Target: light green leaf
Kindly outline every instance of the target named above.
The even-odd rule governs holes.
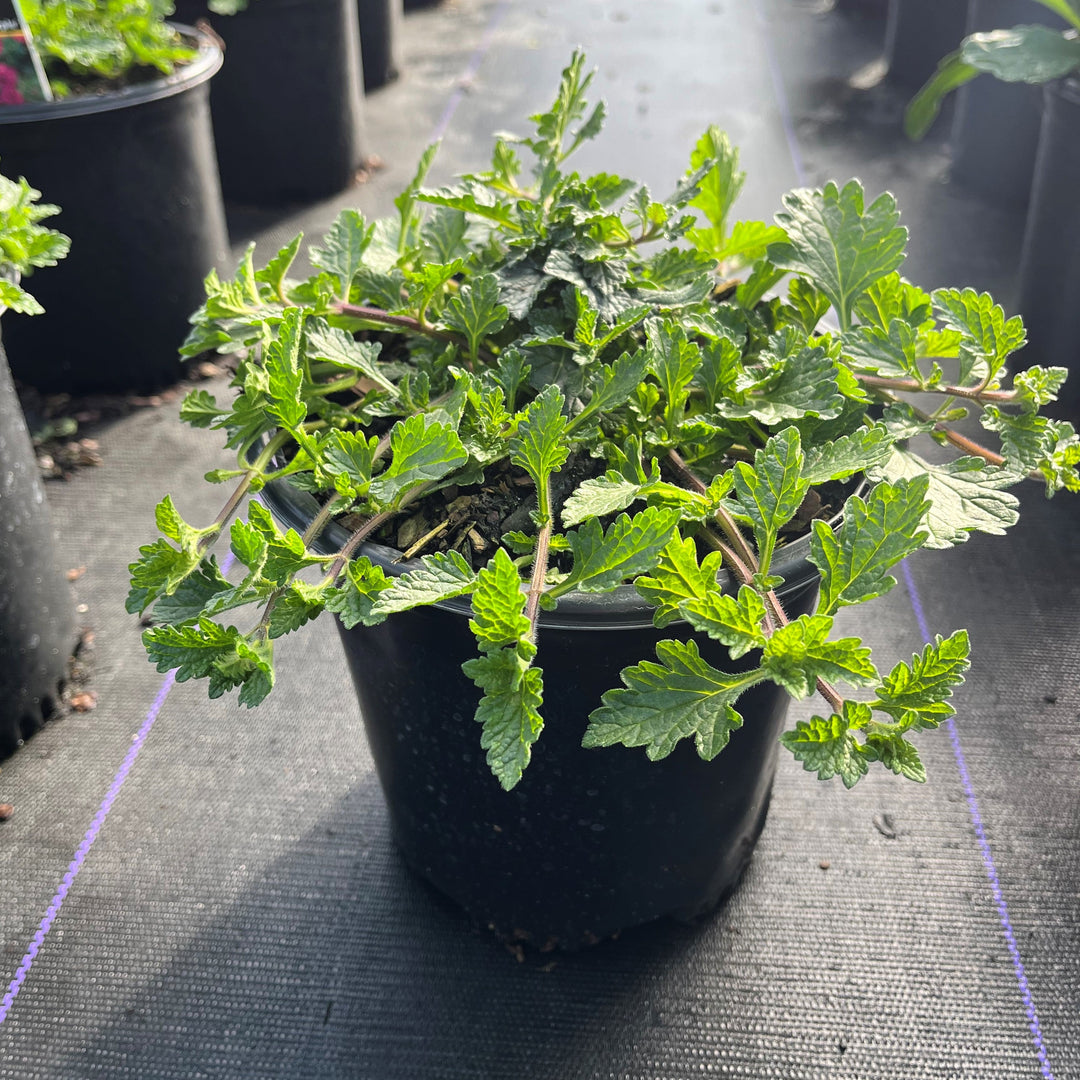
[[[285,301],[285,288],[286,276],[298,253],[304,235],[301,231],[288,244],[281,248],[275,256],[269,260],[265,267],[255,271],[255,281],[268,285],[279,300]]]
[[[641,485],[625,478],[615,471],[609,471],[605,476],[586,480],[567,498],[563,505],[560,515],[563,526],[570,527],[591,518],[599,518],[625,509],[640,497]]]
[[[221,417],[228,415],[227,411],[217,407],[214,397],[204,389],[197,389],[189,392],[182,401],[179,412],[180,420],[196,428],[208,428]]]
[[[586,592],[600,592],[612,590],[626,579],[653,568],[658,555],[671,539],[679,518],[677,510],[650,507],[631,517],[623,513],[604,531],[599,521],[594,518],[584,522],[576,531],[566,534],[574,557],[573,568],[568,578],[552,590],[553,595],[561,595],[573,588]]]
[[[768,676],[798,700],[814,692],[817,678],[828,681],[843,680],[853,685],[865,685],[876,680],[879,676],[870,659],[870,649],[861,645],[858,638],[829,639],[833,621],[831,617],[819,614],[803,615],[786,625],[776,628],[765,644],[762,665]]]
[[[734,483],[734,488],[740,508],[751,521],[757,542],[761,572],[767,575],[779,529],[794,516],[809,489],[809,482],[802,478],[804,459],[798,430],[791,427],[783,429],[769,439],[765,446],[756,451],[753,468],[746,462],[738,462]]]
[[[856,717],[864,723],[869,710],[853,702],[844,702],[844,717],[834,713],[827,719],[815,715],[810,721],[798,720],[795,730],[781,733],[780,740],[802,764],[806,771],[815,772],[823,782],[839,774],[846,788],[852,788],[868,770],[867,754],[852,732],[853,721]]]
[[[926,781],[926,770],[914,745],[895,732],[872,732],[867,735],[865,751],[869,758],[880,762],[894,773],[916,782],[922,783]]]
[[[850,497],[845,504],[843,523],[838,534],[828,523],[818,520],[813,521],[810,561],[821,571],[822,579],[817,612],[830,616],[842,606],[860,603],[887,593],[897,583],[886,571],[928,541],[923,525],[928,506],[926,495],[929,481],[924,477],[914,476],[910,479],[875,485],[865,501],[857,496]]]
[[[839,416],[845,401],[838,388],[836,366],[823,347],[804,345],[796,351],[777,357],[779,374],[764,385],[746,393],[742,402],[717,400],[716,407],[720,415],[730,418],[752,417],[770,425],[807,416],[830,418]]]
[[[891,481],[927,475],[929,482],[927,493],[930,505],[923,523],[928,535],[925,545],[931,548],[944,548],[965,542],[973,530],[1001,536],[1018,518],[1018,499],[1003,489],[1017,482],[1016,474],[985,466],[979,459],[968,457],[956,459],[944,465],[931,464],[913,452],[894,446],[891,456],[885,464],[869,473],[873,479],[881,478]]]
[[[230,585],[221,572],[213,556],[201,562],[197,569],[182,580],[173,593],[160,596],[153,608],[153,617],[156,622],[170,624],[180,623],[196,619],[202,614],[206,605],[212,597],[230,588]]]
[[[321,458],[318,470],[334,480],[338,491],[356,497],[364,494],[371,479],[378,440],[376,436],[365,437],[362,433],[333,430],[320,442]],[[342,478],[348,483],[342,484],[336,480]]]
[[[268,633],[269,639],[275,639],[296,630],[322,613],[327,589],[302,582],[293,581],[288,587],[286,591],[276,597],[270,615]]]
[[[310,247],[310,257],[312,264],[325,270],[337,277],[340,284],[340,296],[342,300],[348,301],[353,281],[363,262],[364,253],[372,241],[374,225],[368,226],[360,212],[352,208],[341,210],[324,239],[322,247]]]
[[[646,323],[649,365],[661,388],[664,405],[664,418],[669,435],[673,435],[676,424],[684,412],[690,385],[701,364],[701,351],[696,342],[688,341],[684,328],[671,321],[650,318]]]
[[[385,507],[399,505],[403,496],[416,486],[441,479],[466,463],[468,455],[454,430],[446,425],[417,414],[397,422],[391,430],[390,443],[392,457],[389,466],[370,483],[370,495]]]
[[[762,628],[765,612],[764,601],[754,589],[746,585],[740,587],[737,598],[720,592],[715,585],[715,574],[712,586],[702,596],[682,601],[678,606],[679,613],[695,628],[727,646],[732,657],[737,659],[753,649],[764,647],[766,640]],[[711,555],[707,557],[701,570],[705,571]]]
[[[775,219],[787,231],[788,241],[770,246],[767,259],[777,267],[803,274],[830,299],[842,331],[849,328],[856,303],[877,279],[897,269],[904,257],[908,231],[898,224],[899,216],[893,196],[885,192],[864,210],[864,191],[858,180],[851,180],[841,190],[831,181],[821,190],[800,189],[783,196],[784,209]]]
[[[733,706],[743,692],[763,678],[758,670],[745,675],[727,675],[702,660],[696,642],[665,641],[658,642],[656,649],[659,664],[646,660],[621,672],[625,689],[612,689],[602,696],[602,706],[591,713],[582,745],[587,749],[621,744],[629,747],[644,746],[649,759],[655,761],[668,756],[680,740],[693,735],[699,755],[710,761],[727,745],[731,732],[741,726],[742,718]]]
[[[481,747],[487,751],[486,761],[505,790],[511,790],[519,781],[531,758],[531,746],[538,738],[543,725],[539,711],[543,696],[542,669],[530,667],[530,659],[522,655],[520,649],[504,648],[465,662],[461,669],[484,693],[474,718],[482,725]]]
[[[508,309],[499,302],[499,288],[498,281],[493,274],[484,274],[471,280],[469,284],[463,286],[458,295],[451,298],[447,303],[443,313],[443,321],[447,327],[462,334],[468,340],[470,356],[476,360],[482,339],[487,335],[495,333],[507,323]]]
[[[373,610],[380,595],[391,588],[394,583],[379,566],[373,565],[367,557],[363,556],[350,561],[343,578],[338,585],[328,591],[325,603],[326,610],[338,614],[342,625],[348,630],[358,624],[370,626],[383,622],[386,616]]]
[[[988,293],[977,294],[972,288],[960,289],[940,289],[933,292],[933,301],[946,326],[959,332],[961,339],[959,354],[961,363],[960,381],[965,382],[971,376],[988,383],[993,383],[1004,366],[1009,354],[1025,345],[1026,335],[1022,320],[1018,315],[1006,320],[1002,307],[996,304]]]
[[[698,140],[691,154],[689,176],[694,176],[702,170],[707,170],[696,179],[697,194],[688,202],[690,206],[700,211],[709,223],[709,227],[691,229],[686,236],[697,249],[718,259],[728,242],[727,219],[745,181],[745,175],[738,167],[739,151],[732,144],[727,134],[714,125],[708,128]]]
[[[377,361],[383,345],[376,341],[358,341],[348,332],[338,327],[333,327],[324,318],[311,318],[308,323],[306,342],[308,360],[328,362],[341,368],[358,371],[396,399],[398,395],[397,387],[379,368]]]
[[[698,566],[695,541],[691,538],[682,539],[677,533],[663,549],[649,576],[640,576],[634,581],[635,588],[650,603],[657,607],[654,617],[654,625],[662,629],[681,615],[681,605],[686,601],[703,601],[716,587],[723,556],[718,552],[710,552]]]
[[[565,435],[567,420],[562,412],[564,398],[557,386],[548,387],[531,402],[518,426],[516,436],[510,441],[511,461],[528,472],[539,490],[546,488],[550,474],[558,471],[567,458],[569,450]]]
[[[500,547],[493,558],[476,576],[472,600],[473,618],[469,624],[482,651],[487,652],[510,645],[515,646],[528,637],[531,627],[529,619],[523,614],[526,598],[519,573],[507,552]]]
[[[238,518],[233,521],[230,532],[232,553],[242,565],[248,569],[248,580],[254,580],[260,575],[265,564],[268,550],[268,542],[266,536],[256,527]]]
[[[730,236],[719,247],[709,252],[721,265],[732,267],[749,265],[764,256],[769,245],[787,240],[785,231],[781,227],[758,221],[740,221],[733,225]],[[687,234],[691,242],[700,248],[694,239],[694,229]]]
[[[947,703],[955,686],[962,685],[964,673],[968,668],[970,647],[967,631],[959,630],[944,640],[938,634],[933,644],[927,644],[921,654],[915,654],[910,665],[903,662],[897,664],[876,690],[877,700],[873,707],[891,715],[894,720],[919,729],[936,727],[956,711]]]
[[[609,412],[624,404],[629,399],[645,376],[650,362],[650,354],[643,348],[632,354],[624,353],[613,363],[599,366],[598,375],[589,386],[590,395],[584,408],[569,421],[567,431],[573,431],[600,414]]]
[[[415,569],[393,580],[389,586],[381,587],[370,613],[380,618],[419,606],[429,605],[470,592],[477,586],[477,576],[461,554],[454,551],[423,556]]]
[[[266,411],[286,429],[293,430],[307,418],[307,408],[301,397],[303,375],[298,366],[301,337],[304,315],[298,308],[288,308],[284,313],[276,335],[266,348],[265,372],[268,379],[267,391],[270,401],[266,406]]]
[[[889,458],[894,439],[883,423],[875,423],[868,427],[864,426],[849,435],[842,436],[823,445],[807,448],[801,477],[813,486],[831,479],[842,479],[882,464]]]

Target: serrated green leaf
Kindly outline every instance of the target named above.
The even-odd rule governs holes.
[[[771,357],[776,363],[777,374],[771,377],[762,385],[742,395],[742,401],[717,400],[716,409],[723,417],[734,418],[752,417],[771,426],[807,416],[830,418],[838,416],[843,409],[844,399],[838,390],[836,366],[823,347],[806,345],[787,353],[786,345]],[[767,353],[761,359],[769,359]]]
[[[888,592],[897,583],[886,571],[928,541],[923,525],[928,506],[927,497],[928,479],[916,476],[911,479],[877,484],[864,500],[858,496],[849,497],[845,505],[843,523],[837,534],[827,522],[814,520],[809,559],[821,571],[822,579],[818,605],[818,613],[830,616],[843,606],[863,602]]]
[[[884,463],[890,455],[894,439],[883,423],[876,423],[868,427],[860,427],[857,431],[821,445],[807,449],[802,472],[803,479],[814,485],[833,479],[843,479]]]
[[[922,525],[929,535],[924,544],[931,548],[944,548],[965,542],[973,530],[1001,536],[1018,518],[1018,499],[1003,489],[1017,482],[1016,474],[986,466],[978,459],[969,457],[956,459],[944,465],[932,464],[911,451],[894,446],[887,463],[869,472],[873,479],[882,478],[893,482],[906,478],[928,477],[927,497],[930,505]]]
[[[904,320],[897,318],[891,321],[886,328],[871,326],[858,326],[842,336],[843,358],[856,370],[894,378],[912,377],[922,381],[923,377],[916,358],[918,340],[917,331]]]
[[[926,781],[926,770],[915,747],[898,733],[882,733],[877,732],[868,734],[865,746],[867,756],[880,762],[894,773],[916,782],[922,783]]]
[[[584,408],[570,419],[567,431],[574,431],[598,416],[620,407],[629,399],[645,376],[650,363],[650,355],[646,350],[640,349],[631,354],[625,353],[612,363],[599,366],[597,377],[592,380],[588,388],[590,395]]]
[[[180,406],[179,415],[181,420],[196,428],[209,428],[216,420],[227,415],[227,411],[217,407],[214,397],[204,389],[197,389],[189,392],[183,400]]]
[[[487,751],[486,761],[505,790],[510,790],[518,783],[531,758],[531,746],[538,738],[543,725],[539,710],[543,697],[542,669],[530,667],[530,660],[522,655],[520,649],[504,648],[465,662],[461,669],[484,693],[474,718],[482,725],[481,747]]]
[[[254,525],[237,518],[232,524],[230,532],[232,553],[249,571],[248,577],[253,580],[261,573],[266,561],[268,542],[262,531]]]
[[[550,475],[561,468],[568,456],[568,445],[564,436],[568,422],[562,411],[565,399],[557,386],[549,386],[531,402],[518,426],[516,436],[510,441],[511,461],[528,472],[539,490],[546,487]]]
[[[327,591],[325,609],[338,615],[343,626],[348,630],[360,623],[368,627],[385,621],[386,615],[373,610],[379,597],[393,586],[394,580],[388,577],[381,567],[372,564],[365,555],[350,561],[343,577],[338,584]]]
[[[343,485],[348,493],[358,496],[363,495],[371,479],[379,439],[375,436],[366,437],[363,433],[333,430],[319,444],[321,455],[320,471],[332,478],[343,478],[348,483],[335,485],[340,493]]]
[[[417,414],[395,423],[390,435],[391,462],[370,484],[370,493],[382,506],[397,506],[404,495],[418,485],[440,480],[465,464],[469,457],[455,431],[449,426]]]
[[[663,549],[649,576],[639,576],[634,583],[636,590],[650,603],[657,607],[653,620],[656,627],[663,628],[681,615],[680,606],[686,601],[704,600],[716,586],[722,558],[720,552],[711,552],[698,564],[695,541],[691,538],[682,539],[677,533]]]
[[[728,241],[727,218],[745,180],[745,175],[738,167],[739,154],[726,133],[714,125],[708,128],[697,141],[690,157],[690,176],[695,176],[696,193],[689,201],[690,206],[700,211],[709,223],[709,227],[691,229],[686,237],[697,249],[718,259]]]
[[[291,241],[280,249],[274,257],[269,260],[264,268],[255,271],[255,280],[268,285],[279,300],[285,301],[285,284],[286,276],[296,257],[304,235],[301,231]]]
[[[323,318],[311,318],[307,323],[306,345],[309,360],[327,362],[344,369],[359,371],[378,386],[397,399],[398,395],[397,387],[379,368],[377,361],[383,345],[376,341],[358,341],[349,333],[341,328],[332,326]]]
[[[492,221],[503,228],[513,232],[521,232],[521,226],[518,222],[512,205],[477,184],[469,188],[461,187],[452,188],[448,187],[420,192],[416,196],[418,201],[476,216]]]
[[[650,370],[660,385],[664,407],[664,419],[669,435],[674,433],[676,423],[683,414],[689,394],[690,385],[701,364],[701,351],[696,342],[689,341],[683,328],[672,322],[658,319],[650,319],[646,321],[647,349]]]
[[[215,558],[203,559],[197,569],[183,579],[172,594],[161,595],[153,606],[153,617],[155,622],[170,624],[185,622],[198,618],[211,598],[217,594],[230,588],[230,584],[221,573]]]
[[[796,428],[785,428],[769,439],[765,446],[756,451],[753,467],[745,462],[738,463],[734,479],[734,488],[740,510],[750,519],[757,542],[761,572],[768,573],[779,529],[794,516],[809,489],[809,482],[802,478],[804,460],[799,433]]]
[[[839,774],[846,788],[852,788],[868,770],[867,755],[849,727],[850,715],[841,716],[834,713],[827,719],[815,715],[810,721],[798,720],[795,729],[781,734],[780,741],[802,763],[805,770],[816,773],[823,782]],[[845,714],[849,713],[850,702],[845,702]]]
[[[819,614],[804,615],[786,625],[777,627],[765,643],[762,666],[772,680],[783,687],[795,698],[800,699],[813,693],[818,678],[828,681],[841,679],[853,685],[865,685],[877,679],[878,675],[870,659],[870,649],[861,645],[858,638],[829,639],[833,621],[831,617]]]
[[[715,583],[715,568],[719,568],[719,562],[710,564],[711,554],[702,565],[702,577],[708,577],[708,569],[714,569],[712,587],[707,589],[702,596],[684,600],[678,606],[678,612],[695,628],[727,646],[733,659],[737,659],[753,649],[764,647],[766,640],[762,628],[765,612],[764,601],[755,590],[743,584],[736,597],[721,593]]]
[[[932,321],[932,303],[930,294],[905,279],[896,271],[880,278],[871,285],[856,303],[855,310],[860,323],[887,331],[894,320],[898,319],[917,329]]]
[[[821,190],[800,189],[783,196],[784,210],[775,218],[788,235],[788,241],[770,246],[767,259],[777,267],[806,275],[828,298],[837,316],[841,330],[849,329],[856,303],[875,281],[896,269],[904,258],[908,230],[898,224],[899,216],[893,196],[885,192],[864,209],[864,191],[859,181],[851,180],[841,189],[831,181]]]
[[[499,330],[507,323],[508,309],[499,302],[499,283],[493,274],[485,274],[475,278],[448,301],[443,313],[443,321],[448,328],[462,334],[468,342],[470,356],[475,359],[478,355],[482,338]]]
[[[573,568],[568,578],[553,590],[553,595],[560,595],[572,588],[585,592],[603,592],[614,588],[626,579],[652,569],[659,554],[671,539],[679,518],[677,510],[650,507],[631,517],[623,513],[604,531],[599,521],[594,518],[584,522],[576,531],[566,534],[574,557]]]
[[[741,694],[763,677],[758,670],[744,675],[726,675],[702,659],[695,641],[660,641],[655,648],[660,664],[648,660],[623,670],[621,676],[625,689],[610,690],[602,696],[603,706],[593,711],[582,744],[587,749],[621,744],[629,747],[644,746],[650,760],[656,761],[668,756],[680,740],[693,735],[699,756],[710,761],[726,746],[732,732],[742,725],[742,718],[733,706]]]
[[[523,612],[526,601],[519,572],[505,550],[500,547],[493,558],[476,576],[472,599],[473,618],[469,624],[481,650],[487,652],[511,645],[515,646],[530,635],[531,624]]]
[[[131,587],[125,604],[127,612],[140,614],[158,597],[174,592],[184,579],[199,567],[201,556],[196,548],[190,546],[184,550],[176,549],[165,539],[160,539],[153,543],[139,548],[140,559],[129,565]]]
[[[610,471],[605,476],[586,480],[567,498],[562,507],[560,517],[564,527],[570,527],[591,518],[599,518],[625,509],[640,497],[641,485],[625,478],[616,472]]]
[[[787,240],[785,231],[780,226],[758,221],[738,221],[732,227],[730,236],[717,248],[709,252],[717,261],[730,270],[750,264],[765,256],[769,245]],[[691,242],[700,248],[695,242],[693,234],[696,230],[690,230],[687,235]]]
[[[477,585],[477,576],[461,554],[455,551],[422,556],[416,568],[394,579],[389,587],[380,591],[372,607],[372,615],[382,617],[419,606],[432,604],[471,592]]]
[[[298,308],[288,308],[284,313],[276,335],[266,348],[265,372],[268,380],[266,391],[271,400],[264,409],[286,429],[293,430],[307,418],[307,408],[301,397],[303,375],[298,365],[304,315]]]
[[[286,591],[275,597],[269,620],[268,635],[270,639],[275,639],[296,630],[318,616],[324,608],[325,588],[310,585],[303,582],[292,582]]]
[[[967,632],[961,629],[945,639],[938,635],[932,644],[928,643],[921,654],[914,654],[911,664],[899,662],[877,688],[873,707],[889,714],[894,720],[919,729],[936,727],[956,711],[947,703],[955,686],[962,685],[964,673],[969,667],[970,644]]]
[[[313,265],[327,271],[338,279],[339,286],[339,297],[347,303],[354,279],[363,262],[364,253],[372,241],[374,226],[368,226],[359,211],[350,208],[341,211],[324,237],[323,247],[310,247],[310,258]]]
[[[1004,312],[988,293],[977,294],[973,288],[960,289],[938,289],[933,294],[934,305],[947,327],[960,333],[960,382],[965,382],[972,376],[989,384],[994,382],[1012,352],[1022,347],[1027,340],[1021,317],[1015,316],[1006,320]]]

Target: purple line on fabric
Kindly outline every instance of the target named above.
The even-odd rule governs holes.
[[[511,0],[499,0],[476,48],[471,56],[463,73],[458,77],[455,88],[447,102],[441,115],[433,130],[430,141],[434,142],[442,139],[446,132],[457,108],[467,92],[493,42],[495,32],[508,10]]]
[[[0,1025],[5,1021],[61,908],[64,901],[84,863],[166,700],[175,683],[175,671],[170,671],[163,681],[155,698],[122,763],[117,771],[58,888],[0,1004]],[[222,563],[222,572],[227,573],[235,559],[231,550]]]
[[[981,812],[968,769],[955,721],[950,717],[944,724],[949,736],[973,826],[1013,967],[1025,1009],[1032,1038],[1041,1067],[1042,1075],[1048,1080],[1054,1079],[1022,958],[1000,882],[998,872],[986,834]],[[907,560],[903,560],[901,567],[913,611],[923,640],[930,640],[930,634],[920,596]]]

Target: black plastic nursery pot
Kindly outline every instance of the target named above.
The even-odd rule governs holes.
[[[951,134],[951,177],[953,181],[999,204],[1018,206],[1026,204],[1030,195],[1043,109],[1042,87],[1033,84],[1004,82],[988,75],[980,75],[957,91],[955,112]],[[1034,22],[1064,29],[1065,21],[1030,0],[972,0],[965,35]]]
[[[197,0],[181,0],[176,5],[177,19],[194,21],[205,17],[225,44],[226,62],[211,91],[211,106],[222,188],[227,199],[243,204],[268,205],[308,201],[334,194],[350,186],[363,159],[363,96],[357,0],[252,0],[246,9],[232,16],[216,16]]]
[[[72,604],[69,588],[56,561],[51,519],[25,420],[11,379],[4,350],[0,344],[0,559],[0,759],[7,756],[36,731],[55,708],[75,641]]]
[[[359,22],[364,91],[372,91],[397,78],[400,68],[398,53],[401,20],[403,16],[403,0],[357,0],[358,18]]]
[[[1043,120],[1020,264],[1018,308],[1027,328],[1029,341],[1026,352],[1032,363],[1069,367],[1071,372],[1058,401],[1046,409],[1051,414],[1071,416],[1080,402],[1080,210],[1077,193],[1080,170],[1080,80],[1072,77],[1045,85]]]
[[[968,0],[890,0],[884,41],[889,81],[900,87],[914,91],[923,85],[933,73],[940,59],[958,46],[963,37],[967,18]]]
[[[189,314],[204,300],[203,280],[209,268],[224,261],[229,250],[208,103],[209,81],[221,65],[222,52],[206,34],[198,37],[198,58],[171,75],[108,93],[0,108],[0,152],[6,174],[28,176],[62,212],[56,225],[72,238],[70,255],[59,265],[33,279],[33,291],[46,310],[33,318],[12,313],[3,326],[15,377],[48,392],[147,391],[175,382],[182,374],[177,351],[187,334]]]
[[[503,791],[486,764],[474,715],[479,692],[461,671],[462,662],[476,655],[467,602],[459,600],[396,615],[376,628],[339,629],[389,813],[392,836],[410,866],[482,924],[509,939],[572,949],[667,915],[687,920],[711,910],[737,885],[765,822],[788,697],[769,683],[757,686],[739,700],[745,722],[713,762],[702,761],[690,740],[681,741],[669,757],[652,763],[641,748],[582,749],[587,717],[607,690],[620,686],[619,671],[644,659],[655,660],[655,644],[664,638],[695,639],[705,660],[732,673],[757,664],[754,655],[732,660],[724,647],[681,624],[658,630],[652,624],[652,610],[630,585],[600,596],[569,595],[540,619],[538,665],[544,670],[544,728],[522,780],[511,792]],[[811,611],[818,590],[817,570],[804,559],[810,547],[805,539],[778,554],[776,571],[787,578],[781,597],[792,617]],[[301,530],[316,512],[314,499],[277,481],[263,495],[284,523]],[[392,549],[368,544],[361,551],[394,575],[409,569]],[[339,550],[348,535],[335,524],[322,537],[326,552]]]

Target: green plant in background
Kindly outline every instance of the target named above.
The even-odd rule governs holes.
[[[743,721],[736,704],[747,687],[771,680],[799,699],[819,693],[828,708],[782,736],[808,770],[854,785],[873,761],[918,781],[925,773],[910,737],[953,714],[949,699],[968,665],[968,635],[960,630],[881,675],[864,643],[833,629],[842,608],[883,595],[896,584],[889,570],[917,548],[958,545],[976,530],[1000,534],[1017,519],[1018,500],[1006,489],[1031,476],[1053,491],[1079,488],[1080,441],[1070,424],[1039,416],[1065,379],[1064,368],[1033,368],[1010,377],[1006,365],[1025,340],[1022,322],[971,288],[926,292],[900,277],[907,236],[891,194],[868,201],[858,181],[788,193],[775,223],[729,222],[743,176],[727,138],[712,128],[695,145],[689,170],[664,199],[634,181],[607,173],[583,177],[565,167],[571,152],[602,129],[604,106],[587,107],[583,56],[575,53],[553,102],[528,138],[498,137],[489,168],[434,191],[423,187],[436,147],[428,148],[392,219],[369,222],[347,209],[310,255],[316,271],[302,282],[289,278],[300,235],[258,269],[249,250],[231,281],[211,273],[184,352],[238,353],[233,399],[222,406],[203,388],[189,393],[180,414],[192,426],[221,430],[238,463],[207,478],[237,485],[214,522],[189,525],[167,495],[156,510],[161,534],[131,566],[130,612],[154,611],[143,641],[158,670],[207,679],[212,698],[238,687],[242,704],[259,704],[274,686],[273,642],[326,611],[367,627],[414,607],[469,596],[478,654],[463,667],[479,691],[480,738],[493,772],[507,789],[518,783],[543,724],[543,636],[537,618],[571,592],[605,593],[630,582],[654,607],[657,627],[683,620],[757,666],[735,676],[711,666],[692,641],[665,640],[594,704],[583,744],[642,746],[656,760],[690,736],[704,759],[716,756]],[[776,550],[791,536],[807,531],[822,586],[816,612],[790,621],[777,598]],[[244,495],[281,480],[318,494],[322,508],[303,535],[281,529],[257,500],[233,522]],[[479,499],[501,489],[522,504],[518,527],[484,535]],[[409,534],[405,574],[391,577],[361,553],[365,539],[392,544]],[[226,529],[243,577],[227,581],[210,549]],[[998,438],[999,451],[983,447],[954,427],[970,411]],[[331,518],[352,530],[342,549],[324,555],[314,544]],[[957,451],[945,464],[929,462],[908,441],[923,434]],[[844,501],[842,523],[830,517],[861,475],[869,485]],[[736,587],[724,592],[716,575],[725,565]],[[524,177],[520,149],[533,156],[532,177]]]
[[[104,80],[116,83],[148,72],[170,74],[179,66],[194,59],[197,54],[165,20],[175,10],[169,0],[22,0],[23,12],[46,69],[54,94],[59,97],[66,96],[83,83]]]
[[[40,202],[41,193],[32,188],[23,177],[16,181],[0,175],[0,309],[9,309],[25,314],[40,314],[43,307],[20,285],[20,279],[37,268],[54,265],[68,253],[70,243],[67,236],[40,224],[43,219],[59,214],[59,206]]]
[[[1071,28],[1063,31],[1040,25],[1021,25],[1012,28],[972,34],[962,41],[959,48],[942,59],[934,75],[908,105],[905,116],[905,130],[911,138],[919,139],[927,132],[938,114],[943,100],[949,93],[981,74],[989,74],[1004,81],[1040,84],[1080,71],[1080,9],[1074,6],[1074,0],[1032,0],[1067,20]]]

